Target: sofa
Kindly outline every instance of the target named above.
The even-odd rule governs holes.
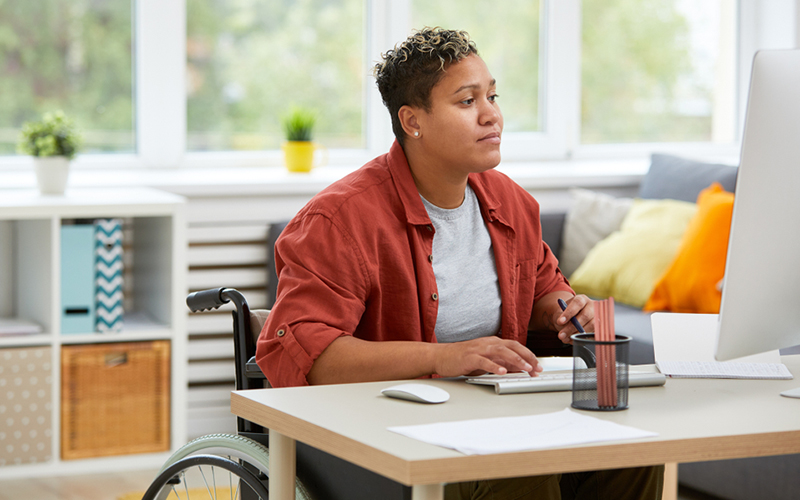
[[[543,237],[559,260],[565,274],[571,281],[578,292],[580,283],[590,291],[596,291],[593,287],[627,279],[621,274],[629,273],[628,279],[635,280],[651,271],[651,276],[663,275],[664,260],[671,251],[674,255],[682,245],[681,225],[693,218],[691,204],[696,202],[701,192],[715,182],[731,194],[735,188],[737,167],[699,162],[664,154],[654,154],[648,171],[642,181],[636,199],[624,199],[578,189],[572,190],[573,205],[567,212],[545,212],[541,214]],[[800,498],[800,454],[781,456],[683,464],[679,464],[679,481],[681,485],[722,499],[739,500],[772,500]],[[642,310],[642,294],[630,293],[618,284],[617,293],[630,296],[628,302],[616,300],[615,313],[616,333],[632,337],[630,359],[632,364],[652,364],[654,360],[650,313]],[[661,239],[657,247],[665,252],[660,263],[646,262],[651,267],[663,267],[653,270],[637,267],[637,260],[656,259],[646,248],[643,252],[647,255],[625,254],[616,269],[601,269],[599,273],[588,269],[594,262],[599,268],[615,260],[625,242],[637,242],[635,235],[626,240],[621,235],[635,204],[640,208],[660,208],[676,220],[667,221],[665,217],[651,219],[658,221],[659,228],[643,228],[639,238]],[[800,354],[800,346],[782,350],[782,354]],[[604,298],[601,293],[587,295]]]

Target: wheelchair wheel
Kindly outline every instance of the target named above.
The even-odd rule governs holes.
[[[238,463],[230,459],[212,455],[198,455],[181,459],[162,470],[146,492],[142,500],[165,500],[169,499],[192,500],[227,498],[262,500],[268,500],[268,489],[257,476]]]
[[[197,454],[218,456],[233,461],[239,460],[249,472],[251,471],[262,480],[266,480],[269,475],[269,449],[265,446],[250,439],[242,436],[230,434],[211,434],[194,439],[180,448],[167,460],[159,473],[161,474],[172,465]],[[310,493],[300,481],[296,479],[295,490],[295,499],[300,500],[312,500]]]

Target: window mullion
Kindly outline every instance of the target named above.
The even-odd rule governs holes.
[[[136,43],[135,56],[136,81],[135,90],[137,146],[138,155],[144,166],[173,167],[180,164],[186,148],[186,102],[185,83],[186,9],[185,1],[137,0],[135,22]]]
[[[407,37],[411,28],[411,0],[370,0],[368,4],[369,8],[367,34],[368,32],[367,83],[367,123],[366,127],[367,135],[367,147],[371,156],[387,152],[394,139],[390,118],[383,104],[372,74],[372,68],[380,59],[382,54]]]
[[[546,7],[546,22],[545,59],[546,69],[545,96],[546,102],[544,107],[546,132],[548,136],[550,156],[561,157],[569,157],[580,142],[580,93],[581,13],[580,0],[548,0],[543,3]]]
[[[545,160],[569,158],[579,141],[580,119],[580,0],[543,0],[540,59],[541,74],[540,91],[540,110],[543,127],[541,132],[535,132],[508,134],[503,138],[503,162],[528,161],[535,158]]]

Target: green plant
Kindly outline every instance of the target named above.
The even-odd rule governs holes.
[[[73,121],[66,116],[61,110],[53,112],[46,112],[39,121],[26,122],[22,127],[17,146],[18,152],[40,157],[59,156],[64,156],[71,160],[81,146],[82,138]]]
[[[311,141],[313,128],[316,122],[316,116],[311,110],[296,107],[291,109],[289,113],[283,117],[282,121],[285,132],[288,141]]]

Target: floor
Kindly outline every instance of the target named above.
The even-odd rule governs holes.
[[[131,472],[59,477],[16,479],[9,479],[0,481],[0,500],[115,500],[122,495],[134,492],[144,492],[155,476],[157,471],[153,470]]]
[[[42,478],[1,480],[0,485],[0,500],[117,500],[118,496],[137,491],[144,491],[155,476],[156,470],[94,475]],[[714,497],[695,492],[680,487],[678,500],[721,500]]]

